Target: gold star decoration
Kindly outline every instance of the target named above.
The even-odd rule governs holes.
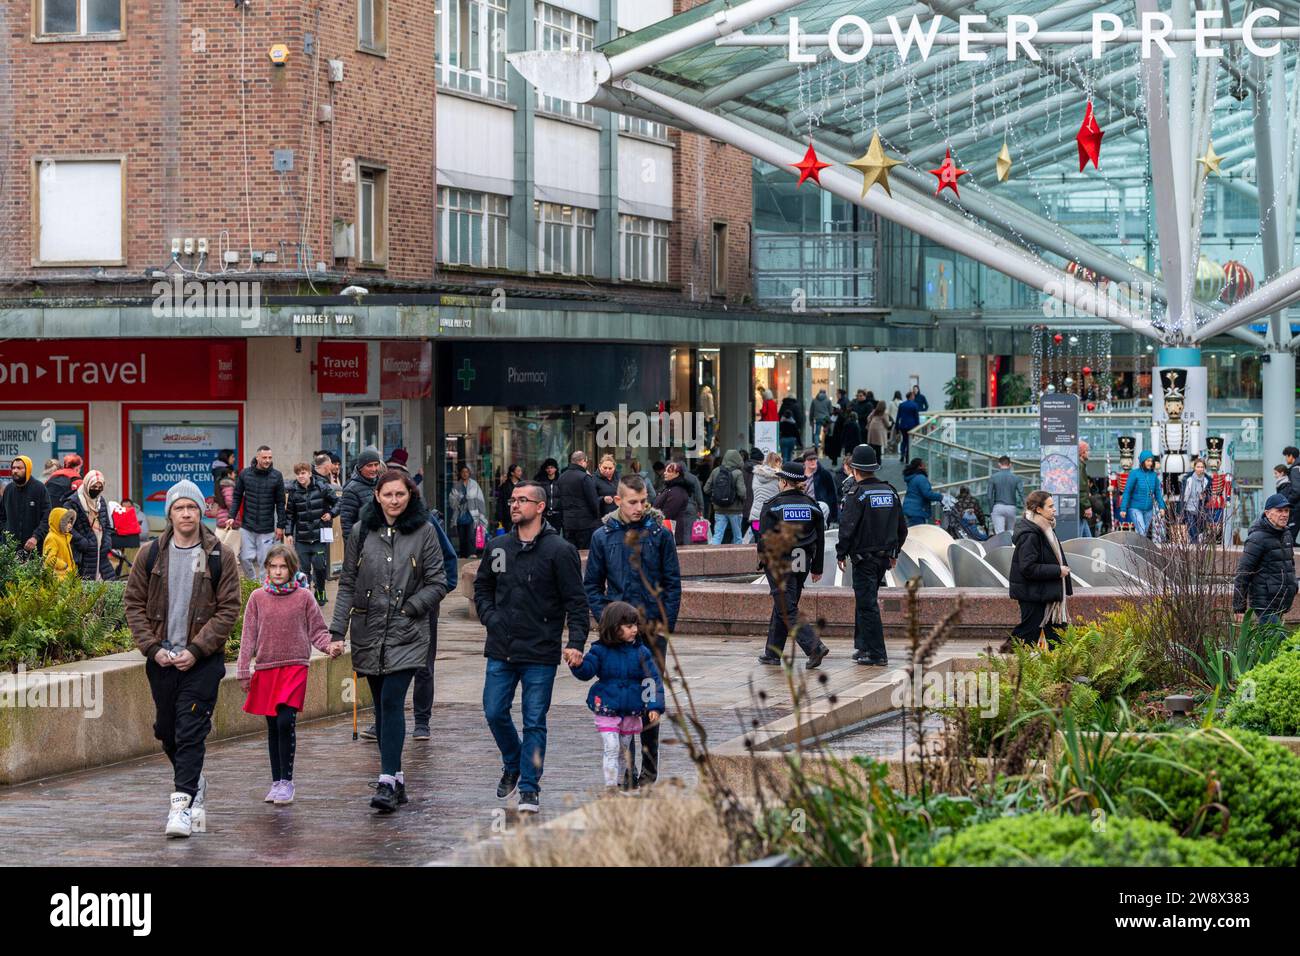
[[[1205,168],[1205,173],[1208,178],[1210,171],[1221,176],[1221,170],[1220,165],[1223,157],[1215,153],[1211,139],[1208,144],[1206,154],[1195,161],[1200,164]]]
[[[1007,182],[1012,164],[1012,160],[1007,143],[1004,141],[996,159],[996,171],[998,182]]]
[[[865,196],[871,186],[879,183],[888,195],[892,196],[888,176],[889,169],[902,163],[884,154],[877,129],[873,133],[870,144],[865,154],[847,165],[860,171],[863,176],[863,186],[861,195]]]

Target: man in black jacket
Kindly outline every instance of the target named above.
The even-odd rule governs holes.
[[[337,507],[338,495],[333,486],[305,461],[294,466],[295,481],[288,488],[287,513],[288,527],[302,570],[312,579],[313,589],[318,605],[324,606],[326,602],[325,590],[329,572],[328,557],[329,545],[321,541],[321,528],[332,526],[332,519]],[[317,468],[330,462],[327,455],[317,455]]]
[[[556,671],[561,660],[570,665],[581,664],[588,629],[588,606],[577,549],[542,520],[547,506],[546,490],[536,481],[523,481],[512,490],[509,506],[514,527],[510,533],[492,539],[480,563],[474,584],[476,613],[486,629],[485,655],[487,662],[483,698],[484,714],[503,759],[503,772],[496,792],[503,800],[519,786],[518,812],[538,813],[546,740],[546,723]],[[511,716],[516,690],[522,682],[523,735],[521,739]],[[567,622],[568,645],[561,648]]]
[[[44,484],[32,475],[32,464],[27,456],[19,455],[13,459],[10,472],[11,480],[0,496],[0,537],[12,540],[18,550],[19,559],[25,559],[40,555],[48,525],[50,505]]]
[[[1243,614],[1248,607],[1264,622],[1279,621],[1291,607],[1297,592],[1297,585],[1291,536],[1287,526],[1290,519],[1290,505],[1284,495],[1275,493],[1266,500],[1264,511],[1250,529],[1239,562],[1234,583],[1233,609],[1235,614]]]
[[[587,470],[588,459],[584,452],[576,451],[571,455],[570,464],[561,474],[556,484],[563,524],[563,537],[580,550],[586,550],[589,546],[591,535],[601,525],[600,499],[594,479]]]
[[[875,450],[868,444],[860,444],[853,449],[850,465],[855,481],[844,498],[836,547],[838,567],[843,571],[846,559],[852,559],[852,580],[855,596],[854,662],[871,666],[886,666],[887,654],[877,596],[887,570],[895,566],[897,557],[907,536],[907,526],[896,490],[888,483],[875,477],[879,463]]]
[[[1283,451],[1283,455],[1289,470],[1288,475],[1290,483],[1287,488],[1281,489],[1288,499],[1289,513],[1288,525],[1292,536],[1292,547],[1295,548],[1295,538],[1300,532],[1300,449],[1295,446],[1288,446]]]
[[[342,533],[345,540],[350,533],[352,526],[356,521],[362,507],[374,498],[374,492],[376,481],[384,466],[383,459],[379,452],[371,446],[362,450],[353,467],[352,476],[343,487],[338,507]]]
[[[815,500],[803,492],[804,475],[802,466],[788,461],[777,474],[778,493],[765,503],[760,517],[757,546],[761,566],[766,575],[773,605],[765,651],[758,661],[765,665],[780,665],[790,626],[796,622],[803,589],[810,572],[814,582],[819,581],[823,573],[825,524],[822,512]],[[804,622],[796,631],[796,641],[807,656],[806,669],[815,669],[829,652],[829,647],[819,640],[810,624]],[[784,534],[793,535],[787,542]]]
[[[263,445],[257,449],[254,464],[239,471],[233,492],[227,528],[233,527],[234,520],[243,506],[240,532],[241,542],[239,560],[244,576],[257,581],[263,580],[266,555],[274,544],[284,538],[287,521],[285,483],[282,474],[273,467],[273,455],[269,446]]]

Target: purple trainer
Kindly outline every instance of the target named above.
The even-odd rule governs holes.
[[[275,781],[272,785],[265,798],[264,797],[264,802],[271,803],[275,802],[280,792],[281,781]]]
[[[293,781],[280,781],[280,790],[274,801],[275,806],[282,806],[291,804],[294,800],[295,792],[295,787]]]

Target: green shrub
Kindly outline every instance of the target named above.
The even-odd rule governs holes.
[[[234,661],[238,659],[241,642],[245,608],[252,593],[262,585],[254,580],[240,577],[241,602],[240,611],[232,633],[226,644],[225,657],[226,661]]]
[[[1138,688],[1143,683],[1143,639],[1127,611],[1110,613],[1094,622],[1068,627],[1058,645],[1044,652],[1019,644],[1010,656],[999,655],[989,658],[989,665],[999,681],[998,714],[991,719],[971,720],[967,724],[972,748],[978,754],[999,750],[1006,740],[997,740],[1015,716],[1038,710],[1044,705],[1055,707],[1068,703],[1083,722],[1098,706]]]
[[[940,866],[1238,866],[1244,863],[1227,848],[1210,841],[1182,838],[1169,825],[1140,818],[1064,816],[1036,813],[1002,818],[974,825],[940,841],[931,853],[931,862]]]
[[[1291,640],[1285,649],[1270,661],[1255,667],[1241,676],[1236,692],[1227,709],[1226,722],[1230,725],[1272,735],[1289,736],[1300,735],[1300,650]]]
[[[1148,738],[1132,744],[1168,761],[1192,768],[1192,774],[1160,761],[1140,763],[1130,770],[1128,796],[1129,812],[1171,824],[1186,836],[1211,836],[1225,829],[1221,842],[1251,864],[1294,867],[1300,860],[1300,759],[1282,746],[1247,730],[1203,730]]]
[[[117,582],[83,581],[75,576],[61,577],[39,562],[28,562],[20,567],[0,568],[0,573],[8,572],[8,580],[0,589],[0,669],[15,671],[20,664],[29,670],[128,650],[131,644],[123,607],[124,586]]]

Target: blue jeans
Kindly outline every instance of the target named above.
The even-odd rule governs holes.
[[[711,543],[715,545],[721,544],[727,525],[731,526],[733,543],[740,543],[743,533],[741,525],[741,513],[726,514],[719,512],[715,514],[715,525]]]
[[[779,439],[779,444],[783,461],[791,461],[793,457],[797,439],[793,437],[783,437]]]
[[[1189,541],[1194,543],[1198,541],[1202,525],[1201,515],[1200,511],[1185,511],[1184,516],[1188,531]]]
[[[483,694],[484,713],[502,757],[504,770],[520,773],[519,787],[520,793],[537,793],[543,770],[546,742],[546,717],[550,706],[557,665],[512,664],[505,661],[488,658]],[[511,715],[516,689],[522,680],[523,687],[522,706],[523,734],[521,739]]]
[[[1143,510],[1131,507],[1127,513],[1134,526],[1135,532],[1143,536],[1147,535],[1151,523],[1152,513],[1151,509]]]

